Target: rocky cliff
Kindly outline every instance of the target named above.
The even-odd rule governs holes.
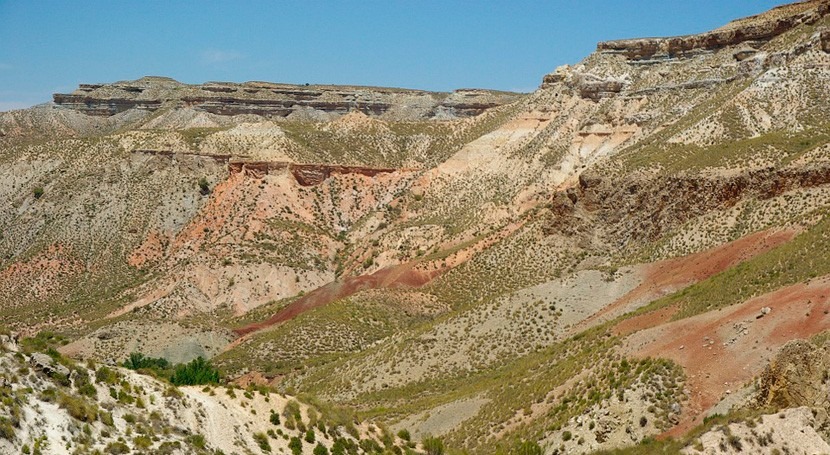
[[[58,105],[96,116],[109,116],[133,109],[154,111],[164,106],[185,107],[220,115],[254,114],[269,117],[295,117],[316,119],[358,111],[371,116],[403,120],[464,118],[478,115],[488,109],[511,102],[519,98],[519,94],[489,90],[463,89],[448,93],[390,88],[319,85],[297,85],[260,82],[233,83],[213,82],[197,85],[184,84],[168,78],[145,77],[138,80],[105,84],[82,84],[72,94],[55,94],[52,99]]]
[[[703,52],[710,52],[730,46],[744,44],[751,46],[768,41],[802,24],[814,24],[830,12],[830,3],[825,0],[813,0],[779,7],[761,15],[732,22],[726,26],[703,34],[662,38],[626,39],[600,42],[597,47],[598,52],[619,53],[631,60],[665,59],[686,57]]]

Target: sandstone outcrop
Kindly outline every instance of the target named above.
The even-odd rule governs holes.
[[[154,111],[164,106],[185,107],[224,116],[250,114],[278,118],[295,114],[313,118],[313,113],[340,115],[353,111],[361,112],[367,115],[391,119],[414,120],[437,118],[459,118],[475,116],[489,109],[512,102],[522,95],[514,93],[474,89],[462,89],[449,93],[390,88],[321,85],[296,85],[261,82],[231,83],[211,82],[199,85],[183,84],[169,78],[147,77],[135,81],[119,82],[111,84],[82,84],[72,94],[54,94],[54,104],[94,116],[110,116],[133,109]]]
[[[299,164],[280,161],[234,161],[229,163],[229,173],[242,173],[254,177],[259,178],[274,171],[289,170],[300,186],[316,186],[323,182],[333,174],[356,174],[371,177],[381,174],[392,173],[400,170],[392,168],[378,168],[355,166],[332,165],[322,164]]]
[[[600,42],[597,47],[598,52],[620,54],[631,60],[667,59],[688,57],[703,52],[715,51],[726,47],[768,41],[802,24],[813,24],[830,12],[830,3],[826,0],[815,0],[780,7],[762,15],[734,22],[724,27],[710,32],[694,35],[660,38],[626,39]]]
[[[818,347],[807,341],[797,340],[786,344],[761,375],[758,385],[758,394],[756,399],[759,406],[772,406],[778,408],[805,406],[816,407],[827,407],[830,403],[826,390],[828,378],[828,365],[830,358],[830,352],[827,345]]]
[[[549,88],[559,84],[563,84],[582,98],[597,101],[604,98],[612,97],[618,94],[628,85],[628,81],[622,78],[608,77],[599,76],[588,72],[565,65],[556,69],[556,71],[547,75],[543,79],[542,88]]]

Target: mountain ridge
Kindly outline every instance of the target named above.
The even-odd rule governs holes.
[[[438,435],[448,447],[480,454],[509,453],[526,443],[546,454],[612,450],[699,453],[807,449],[791,436],[799,427],[810,434],[809,448],[830,442],[823,402],[769,400],[823,387],[818,373],[784,385],[789,370],[774,367],[798,362],[799,351],[824,359],[828,318],[830,178],[828,0],[812,0],[778,8],[690,38],[598,45],[597,53],[543,76],[539,90],[523,95],[485,91],[433,94],[428,92],[258,83],[185,85],[163,78],[82,87],[63,103],[0,114],[0,313],[7,326],[28,336],[50,329],[67,338],[56,351],[80,360],[118,364],[133,351],[183,364],[199,356],[210,358],[228,380],[353,408],[361,421],[408,432],[421,442]],[[770,426],[779,411],[788,425]],[[11,446],[33,443],[28,432]]]

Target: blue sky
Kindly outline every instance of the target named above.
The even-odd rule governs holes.
[[[0,0],[0,111],[51,101],[51,93],[73,91],[77,84],[136,79],[145,75],[163,75],[185,82],[262,80],[295,83],[321,83],[390,86],[445,91],[468,86],[529,92],[539,86],[542,76],[564,63],[576,63],[594,50],[597,41],[618,38],[674,35],[701,32],[720,26],[732,19],[762,12],[782,2],[766,0],[575,0],[457,1],[453,0],[387,1],[196,1]]]

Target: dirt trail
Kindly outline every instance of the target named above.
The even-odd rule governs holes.
[[[754,233],[729,243],[695,254],[648,264],[643,272],[644,279],[642,283],[623,297],[583,321],[571,330],[572,335],[633,310],[661,297],[708,278],[751,258],[774,248],[792,239],[799,232],[793,229],[783,230],[773,229]]]
[[[818,279],[789,286],[733,306],[677,321],[670,322],[635,333],[626,341],[626,349],[630,355],[642,357],[659,357],[671,359],[683,367],[688,377],[687,387],[690,392],[690,401],[683,409],[679,424],[668,432],[665,436],[679,436],[702,422],[706,411],[719,402],[728,390],[736,390],[759,373],[783,344],[793,339],[807,338],[830,327],[830,275]]]

